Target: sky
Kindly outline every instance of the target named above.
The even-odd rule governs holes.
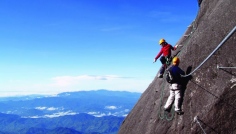
[[[170,45],[175,46],[178,41],[195,18],[199,9],[197,0],[184,0],[180,1],[172,0],[164,1],[166,0],[0,0],[0,86],[0,96],[28,95],[29,94],[55,94],[63,92],[84,91],[102,89],[121,91],[140,92],[144,92],[154,79],[161,65],[159,60],[153,64],[153,60],[161,48],[158,42],[163,37]]]

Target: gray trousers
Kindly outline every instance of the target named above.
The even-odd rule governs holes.
[[[181,110],[181,101],[183,96],[182,94],[181,85],[175,84],[171,84],[170,87],[170,94],[164,107],[166,109],[172,108],[171,107],[174,102],[175,110],[175,111],[180,110]]]

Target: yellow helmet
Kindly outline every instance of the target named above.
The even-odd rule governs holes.
[[[166,42],[165,39],[160,39],[159,43],[160,45],[164,42]]]
[[[173,66],[174,65],[178,65],[180,62],[179,58],[178,57],[174,57],[172,61]]]

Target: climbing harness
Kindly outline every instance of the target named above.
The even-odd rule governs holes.
[[[209,56],[197,67],[190,73],[187,75],[181,75],[181,77],[187,77],[191,75],[192,74],[197,70],[211,57],[224,43],[235,31],[236,29],[236,25],[231,31],[221,42],[210,54],[211,55],[207,55]]]
[[[196,122],[200,127],[204,133],[205,134],[206,134],[206,133],[202,127],[199,121],[198,120],[198,116],[195,116],[194,118],[194,122]]]
[[[171,63],[172,59],[171,55],[170,57],[166,57],[166,63],[168,67]]]

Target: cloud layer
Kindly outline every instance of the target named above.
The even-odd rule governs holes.
[[[144,78],[142,79],[134,77],[130,77],[114,75],[79,75],[75,76],[57,76],[49,78],[34,80],[17,81],[17,80],[4,83],[4,85],[0,85],[0,92],[3,91],[0,95],[0,97],[3,96],[27,95],[32,94],[49,94],[47,95],[57,94],[63,92],[80,91],[84,91],[100,89],[104,89],[116,91],[142,92],[147,88],[148,84],[154,78]]]

